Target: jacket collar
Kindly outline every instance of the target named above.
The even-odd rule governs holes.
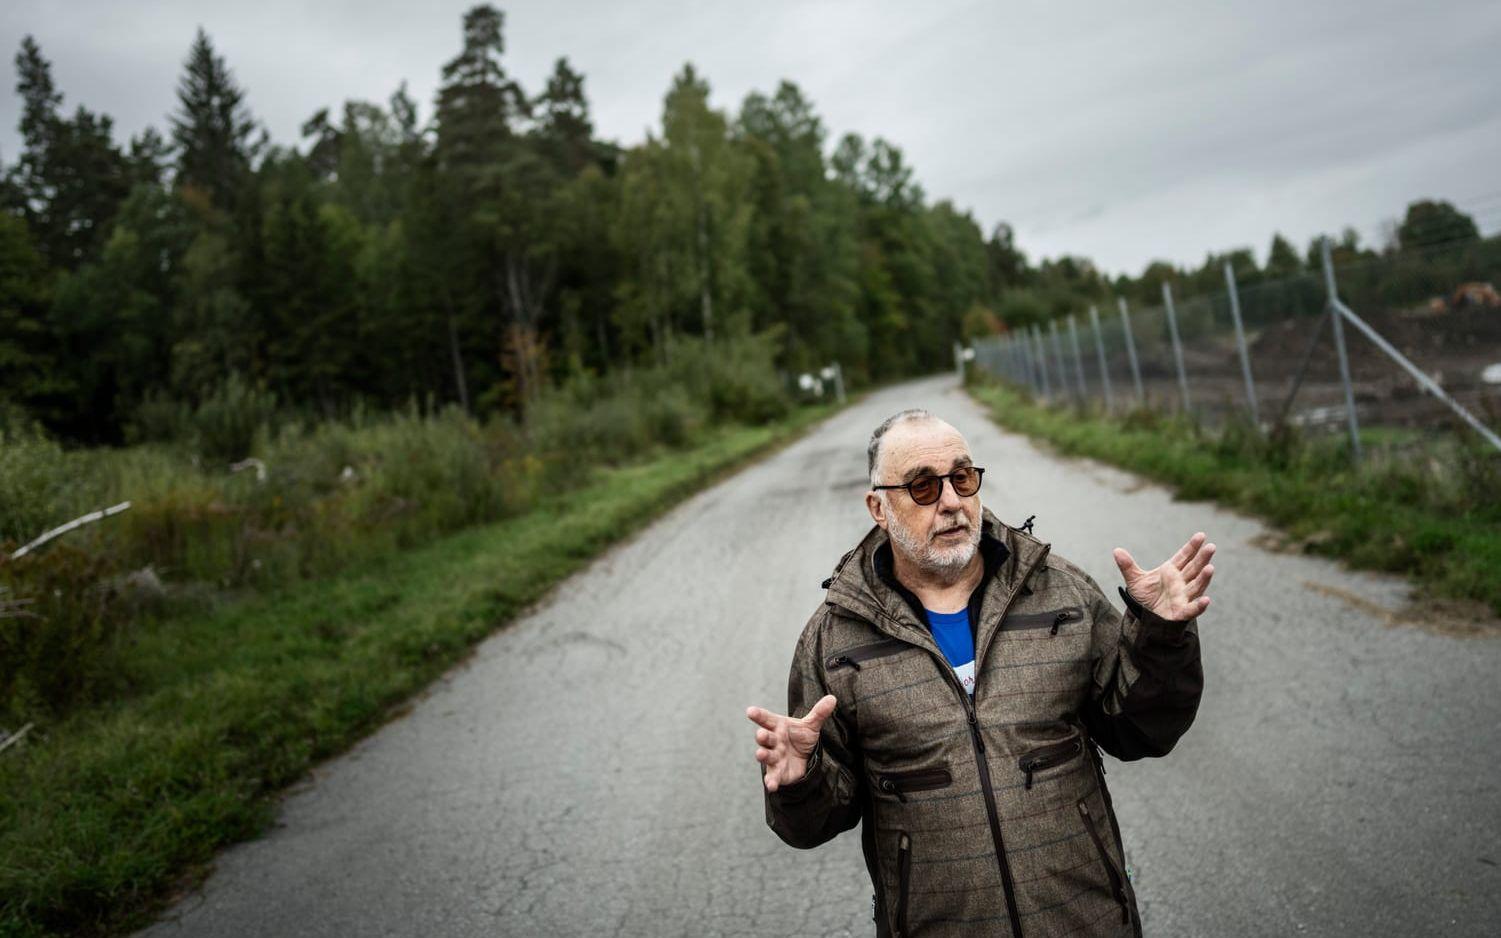
[[[829,582],[826,600],[890,635],[925,647],[934,646],[920,602],[890,574],[891,554],[889,535],[879,526],[874,524],[857,546],[843,556]],[[975,632],[977,654],[981,654],[1006,609],[1028,575],[1042,563],[1052,546],[1003,523],[987,508],[982,510],[981,549],[985,554],[986,573],[971,602],[971,624]]]

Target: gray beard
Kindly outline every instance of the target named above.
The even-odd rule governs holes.
[[[944,548],[926,540],[916,532],[904,526],[894,513],[889,515],[888,533],[891,539],[904,556],[926,573],[940,579],[946,580],[955,577],[967,567],[978,548],[981,533],[978,524],[971,525],[968,530],[968,538],[962,543]]]

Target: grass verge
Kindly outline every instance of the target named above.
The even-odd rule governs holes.
[[[318,761],[342,750],[385,720],[393,708],[458,661],[472,646],[603,550],[726,473],[800,434],[834,409],[823,405],[763,427],[727,429],[696,448],[599,473],[583,488],[541,502],[524,515],[459,534],[327,579],[297,583],[212,614],[167,621],[139,638],[127,653],[145,688],[129,699],[75,714],[0,756],[0,936],[115,934],[145,924],[173,888],[199,879],[219,847],[256,835],[274,814],[274,794]]]
[[[1178,498],[1212,500],[1266,519],[1309,552],[1340,558],[1359,568],[1408,574],[1424,597],[1480,601],[1501,615],[1501,498],[1501,458],[1483,448],[1458,444],[1443,454],[1428,453],[1416,459],[1383,451],[1379,432],[1363,438],[1368,450],[1364,466],[1352,468],[1343,439],[1305,439],[1283,433],[1268,438],[1243,425],[1210,432],[1187,422],[1139,412],[1121,420],[1045,408],[1021,393],[1000,385],[975,382],[968,389],[1001,426],[1051,442],[1062,453],[1096,458],[1174,486]]]

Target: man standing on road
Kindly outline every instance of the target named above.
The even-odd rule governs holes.
[[[873,886],[877,935],[1140,935],[1139,914],[1097,747],[1123,760],[1165,755],[1193,721],[1203,684],[1195,619],[1207,608],[1214,547],[1198,532],[1162,566],[1144,571],[1123,548],[1115,548],[1126,612],[1118,613],[1093,579],[1031,535],[1004,525],[978,500],[982,474],[959,431],[925,411],[908,409],[886,420],[872,435],[867,457],[873,489],[864,498],[876,525],[825,580],[826,599],[809,621],[795,649],[786,715],[751,706],[769,824],[789,845],[810,849],[861,823],[864,855]]]

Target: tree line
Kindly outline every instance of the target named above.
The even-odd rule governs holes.
[[[201,29],[189,49],[167,133],[149,129],[117,146],[109,116],[65,107],[41,48],[28,36],[16,56],[23,150],[5,172],[0,220],[0,396],[65,439],[118,443],[154,400],[202,400],[235,376],[313,413],[336,414],[353,402],[392,407],[412,398],[456,402],[471,412],[524,412],[542,389],[575,376],[659,363],[688,336],[713,345],[751,334],[772,336],[782,368],[798,372],[838,359],[855,381],[925,371],[944,365],[967,312],[993,302],[1004,281],[1005,232],[986,239],[973,217],[945,200],[930,204],[898,146],[847,134],[828,152],[828,131],[795,84],[748,96],[734,115],[713,107],[707,80],[690,64],[672,78],[657,128],[629,149],[595,137],[582,75],[561,57],[541,88],[527,89],[507,71],[502,11],[479,5],[463,16],[462,47],[446,66],[429,121],[402,85],[384,104],[356,100],[309,117],[297,148],[272,144],[228,65]]]
[[[22,150],[0,180],[0,418],[33,420],[58,437],[81,443],[119,443],[148,431],[153,407],[208,399],[236,381],[314,416],[336,416],[355,404],[391,408],[410,400],[456,403],[471,413],[524,415],[545,389],[593,375],[664,363],[696,339],[702,353],[753,334],[775,344],[778,366],[792,374],[838,360],[855,383],[944,368],[954,341],[1054,316],[1115,293],[1148,297],[1162,279],[1219,276],[1214,255],[1198,274],[1154,263],[1138,278],[1106,276],[1081,257],[1030,263],[1004,223],[985,233],[970,212],[926,195],[898,145],[849,133],[834,143],[810,100],[791,81],[747,96],[735,114],[712,106],[708,81],[689,63],[672,77],[657,126],[641,144],[625,148],[595,136],[583,76],[561,57],[541,88],[527,89],[506,70],[503,12],[483,4],[463,15],[460,51],[444,67],[432,114],[424,122],[404,83],[385,102],[351,101],[308,118],[298,147],[272,143],[227,63],[201,28],[188,51],[166,134],[150,127],[119,145],[109,116],[79,106],[68,112],[40,47],[28,35],[16,56]],[[1246,250],[1232,257],[1261,277],[1309,264],[1279,236],[1263,269]]]

